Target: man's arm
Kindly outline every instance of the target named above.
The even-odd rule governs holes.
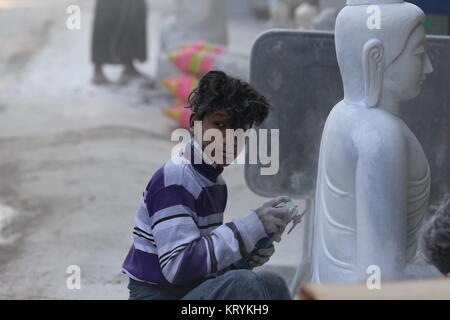
[[[147,204],[149,212],[152,217],[152,230],[157,248],[161,270],[168,282],[175,284],[192,284],[211,274],[214,274],[228,267],[250,252],[258,241],[267,236],[264,228],[256,213],[252,212],[242,218],[233,220],[233,222],[218,227],[209,235],[201,236],[196,220],[195,199],[183,186],[173,185],[160,190],[150,197],[157,200]]]
[[[379,266],[383,280],[402,277],[406,262],[407,193],[408,169],[408,147],[401,130],[394,128],[385,128],[383,129],[368,130],[359,133],[359,137],[355,139],[358,152],[358,158],[356,172],[357,254],[357,273],[358,279],[363,280],[367,279],[367,268],[372,265]]]

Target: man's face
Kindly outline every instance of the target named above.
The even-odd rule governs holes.
[[[237,136],[235,136],[227,141],[226,130],[234,130],[228,115],[224,110],[219,109],[212,112],[213,113],[206,114],[202,121],[202,134],[203,140],[198,142],[204,152],[212,159],[221,159],[221,161],[214,161],[220,167],[227,167],[238,155],[242,151],[243,143],[241,143]],[[214,137],[210,140],[204,138],[209,135],[204,133],[213,128],[216,132],[220,132],[221,140],[216,142]],[[191,128],[194,128],[194,121],[200,121],[194,112],[191,117]],[[222,148],[211,148],[214,146],[206,147],[215,142],[218,147],[221,143]],[[216,155],[216,152],[221,152],[221,155]],[[246,128],[241,131],[245,132]],[[208,154],[210,150],[212,154]]]

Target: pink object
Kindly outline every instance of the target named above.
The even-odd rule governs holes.
[[[194,41],[196,42],[189,43],[181,47],[181,49],[191,49],[197,51],[203,51],[210,52],[216,54],[222,54],[226,52],[226,48],[223,46],[214,44],[204,41]]]
[[[180,126],[184,128],[189,129],[190,125],[190,117],[192,113],[191,109],[185,108],[185,105],[177,105],[168,108],[164,110],[165,114],[170,118],[176,121]]]
[[[198,51],[191,48],[186,48],[173,52],[168,55],[169,60],[183,73],[194,75],[200,77],[212,70],[216,60],[216,56],[214,53],[203,51]]]
[[[189,75],[180,75],[171,77],[161,82],[162,85],[169,90],[169,92],[176,96],[182,103],[187,103],[190,94],[198,85],[199,81],[196,77]]]

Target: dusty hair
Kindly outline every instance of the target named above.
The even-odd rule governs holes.
[[[199,120],[203,120],[204,116],[220,109],[225,111],[229,117],[232,125],[235,129],[240,128],[247,129],[251,127],[255,124],[259,125],[267,118],[270,107],[269,103],[265,97],[254,89],[251,85],[241,80],[233,78],[221,71],[211,71],[202,77],[197,88],[190,94],[188,108],[191,108]]]

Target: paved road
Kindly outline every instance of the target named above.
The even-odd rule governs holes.
[[[101,88],[90,85],[89,46],[93,4],[90,0],[68,1],[64,0],[12,1],[0,0],[0,45],[2,49],[0,56],[0,179],[0,298],[67,299],[127,299],[126,279],[120,272],[121,264],[130,244],[134,212],[143,189],[152,173],[169,157],[172,146],[170,134],[174,128],[170,120],[162,116],[162,109],[171,102],[162,90],[141,89],[137,85],[122,89],[117,87]],[[229,185],[230,199],[225,215],[227,220],[240,216],[267,200],[253,194],[245,184],[242,167],[236,166],[226,170],[224,176]],[[299,259],[299,234],[289,236],[279,245],[270,265],[288,275]],[[65,26],[67,5],[76,3],[82,7],[82,29],[70,32]],[[243,25],[248,34],[245,43],[242,30],[232,44],[239,50],[249,50],[259,27],[246,21]],[[68,290],[66,286],[66,268],[70,265],[79,265],[82,273],[82,290]],[[120,70],[111,66],[107,71],[112,78],[117,77]],[[239,28],[239,20],[233,24],[232,31]]]

